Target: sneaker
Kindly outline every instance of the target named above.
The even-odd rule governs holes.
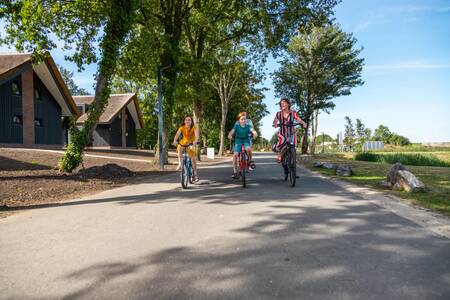
[[[251,160],[250,162],[249,160],[249,165],[250,169],[254,170],[256,167],[255,163],[253,163],[255,162]]]
[[[237,173],[233,173],[231,177],[234,179],[239,179],[239,175]]]
[[[195,183],[199,181],[199,179],[197,175],[193,175],[193,182]]]

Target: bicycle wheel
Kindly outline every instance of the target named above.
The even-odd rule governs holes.
[[[187,189],[189,180],[189,173],[187,163],[183,158],[182,165],[182,166],[180,174],[181,183],[183,188],[186,189]]]
[[[296,182],[296,149],[293,147],[292,146],[289,150],[289,162],[288,160],[289,166],[289,178],[291,186],[294,187]]]
[[[244,189],[246,186],[246,154],[242,154],[241,157],[241,174],[242,182]]]

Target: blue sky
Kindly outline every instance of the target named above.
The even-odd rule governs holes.
[[[348,115],[352,119],[360,118],[367,127],[374,129],[381,124],[388,126],[390,130],[406,136],[415,142],[431,142],[450,141],[450,1],[416,0],[345,0],[337,6],[335,17],[344,31],[353,33],[358,41],[358,46],[364,46],[361,56],[365,58],[365,65],[362,75],[365,85],[352,89],[352,95],[335,99],[336,108],[330,114],[322,113],[319,116],[318,132],[324,132],[335,137],[339,131],[344,131],[344,117]],[[270,77],[265,84],[272,90],[266,93],[266,103],[272,115],[263,119],[263,136],[270,137],[274,131],[270,126],[277,108]],[[267,66],[271,72],[280,66],[272,59]]]
[[[336,8],[336,20],[345,32],[352,32],[358,41],[358,46],[364,46],[361,56],[365,58],[365,65],[362,75],[365,84],[352,90],[352,95],[335,99],[336,107],[330,114],[322,113],[319,117],[319,132],[324,132],[333,136],[344,129],[344,117],[348,115],[353,119],[360,118],[367,127],[374,129],[382,123],[393,131],[408,137],[414,142],[431,142],[450,141],[450,0],[344,0]],[[97,69],[95,65],[87,66],[85,72],[77,73],[74,64],[65,61],[61,50],[54,50],[51,54],[57,63],[75,72],[74,80],[80,86],[93,92],[93,75]],[[270,89],[265,94],[265,102],[270,112],[269,116],[263,119],[262,135],[269,139],[274,132],[270,124],[277,109],[272,80],[269,75],[264,85]],[[267,64],[268,73],[272,72],[278,68],[277,62],[272,59]],[[0,20],[0,35],[4,34],[4,25]],[[13,51],[0,46],[0,52]]]

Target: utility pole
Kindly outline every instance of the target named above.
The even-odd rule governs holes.
[[[157,74],[158,96],[158,116],[159,138],[159,155],[160,167],[160,171],[164,171],[164,162],[163,147],[164,143],[163,138],[163,105],[162,100],[163,102],[162,95],[162,71],[170,67],[170,65],[168,66],[164,66],[158,65],[157,70]]]

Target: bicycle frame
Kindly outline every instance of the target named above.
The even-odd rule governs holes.
[[[285,181],[289,180],[292,187],[294,187],[296,182],[296,158],[297,158],[295,141],[294,138],[296,133],[295,130],[287,130],[287,143],[284,149],[280,149],[282,152],[282,165],[284,169],[285,177]],[[284,126],[295,128],[297,126],[301,124],[293,122],[288,122],[288,124],[279,124],[279,127]]]
[[[246,174],[248,173],[249,169],[249,156],[246,149],[245,150],[245,145],[242,141],[241,146],[241,150],[238,154],[237,160],[238,159],[239,172],[241,176],[242,180],[243,187],[245,188],[246,186]],[[245,139],[235,138],[235,140],[239,140],[239,139],[243,141]]]
[[[192,163],[191,159],[188,154],[186,148],[190,146],[190,143],[189,145],[185,145],[179,144],[183,151],[182,156],[181,168],[180,172],[181,178],[180,176],[182,187],[186,189],[188,185],[188,183],[193,183],[192,176]]]

